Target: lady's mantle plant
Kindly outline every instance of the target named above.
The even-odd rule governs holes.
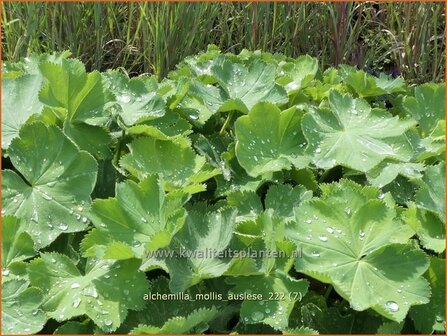
[[[206,52],[186,59],[160,83],[150,76],[130,77],[120,71],[86,72],[83,64],[66,53],[36,56],[17,63],[4,63],[2,70],[2,289],[2,325],[4,333],[182,333],[421,333],[444,332],[445,312],[445,84],[407,85],[402,78],[376,77],[349,66],[321,70],[316,59],[306,56],[293,59],[277,54],[243,51],[239,55],[223,54],[212,46]],[[176,295],[177,301],[148,299],[149,294]],[[214,251],[210,256],[196,253]]]

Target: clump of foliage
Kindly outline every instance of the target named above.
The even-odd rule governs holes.
[[[86,72],[83,64],[66,53],[35,56],[16,63],[4,63],[2,70],[2,248],[2,331],[9,334],[50,333],[90,334],[97,333],[169,334],[174,333],[423,333],[444,332],[445,314],[445,84],[428,83],[410,87],[402,78],[376,77],[348,65],[322,70],[315,59],[305,55],[294,59],[278,54],[244,51],[239,54],[224,54],[211,45],[206,52],[185,59],[161,82],[150,76],[128,77],[119,71]],[[149,293],[182,295],[181,299],[159,301],[146,298]],[[215,251],[214,255],[181,254],[185,251]],[[250,253],[228,256],[229,250]]]

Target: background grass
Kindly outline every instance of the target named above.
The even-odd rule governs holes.
[[[2,60],[17,60],[32,53],[48,52],[67,49],[84,62],[89,70],[123,67],[131,74],[152,73],[161,78],[186,56],[202,51],[209,43],[214,43],[224,51],[238,52],[244,48],[283,53],[293,57],[305,53],[318,57],[324,67],[345,63],[358,66],[372,72],[381,71],[395,75],[403,75],[409,82],[443,81],[445,74],[445,16],[443,3],[277,3],[120,3],[24,3],[2,2]]]

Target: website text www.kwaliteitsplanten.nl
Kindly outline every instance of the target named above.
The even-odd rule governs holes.
[[[193,250],[184,248],[180,248],[175,250],[160,249],[155,251],[148,251],[145,257],[158,259],[179,258],[199,259],[230,258],[230,259],[237,258],[297,258],[302,256],[302,249],[298,248],[290,252],[290,251],[262,249],[247,249],[237,250],[229,248],[222,250],[212,249],[214,248],[196,249]]]

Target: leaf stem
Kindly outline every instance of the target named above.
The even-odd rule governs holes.
[[[224,132],[228,126],[234,114],[234,111],[230,111],[228,115],[220,131],[219,130],[219,135],[223,135]]]
[[[321,176],[319,180],[319,183],[322,183],[326,178],[329,174],[331,170],[332,169],[327,169]]]
[[[122,130],[122,134],[120,139],[118,140],[116,150],[114,154],[114,156],[113,160],[114,164],[118,167],[119,166],[119,162],[120,154],[122,147],[122,141],[124,140],[125,134],[125,130]]]
[[[324,295],[326,301],[327,301],[332,291],[333,287],[332,285],[329,285]]]

